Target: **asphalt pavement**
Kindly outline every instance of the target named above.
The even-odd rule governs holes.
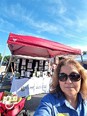
[[[25,106],[24,109],[28,110],[30,115],[28,116],[33,116],[34,113],[40,102],[42,98],[43,97],[47,94],[39,94],[37,95],[32,95],[30,100],[25,102]]]

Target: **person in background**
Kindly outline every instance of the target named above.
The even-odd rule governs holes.
[[[75,59],[66,58],[60,62],[59,63],[56,68],[54,72],[54,73],[52,81],[50,93],[49,93],[43,97],[40,104],[34,114],[34,116],[87,116],[87,72],[78,61],[73,60]]]
[[[50,77],[52,76],[50,72],[47,72],[47,76]]]
[[[54,63],[53,63],[51,67],[52,69],[52,76],[54,73],[54,71],[57,65]]]

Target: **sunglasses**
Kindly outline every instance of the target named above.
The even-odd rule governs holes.
[[[81,78],[80,74],[73,72],[68,75],[65,73],[59,73],[59,77],[58,75],[60,81],[64,82],[65,81],[68,79],[69,76],[69,78],[72,82],[76,82],[80,80]]]

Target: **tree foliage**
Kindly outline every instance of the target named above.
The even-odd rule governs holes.
[[[2,58],[1,54],[0,52],[0,63]]]
[[[83,55],[86,55],[87,53],[87,51],[83,51]]]
[[[10,55],[4,57],[4,62],[8,62],[10,58]]]
[[[8,56],[5,56],[2,62],[2,63],[7,64],[9,62],[10,56],[11,55],[6,55]],[[1,53],[0,54],[0,63],[2,59]]]

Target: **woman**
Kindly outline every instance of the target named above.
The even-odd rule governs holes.
[[[51,85],[51,89],[50,93],[43,97],[41,101],[41,102],[34,115],[35,116],[87,116],[87,72],[82,66],[80,63],[72,59],[65,59],[60,62],[55,70],[53,80]]]

